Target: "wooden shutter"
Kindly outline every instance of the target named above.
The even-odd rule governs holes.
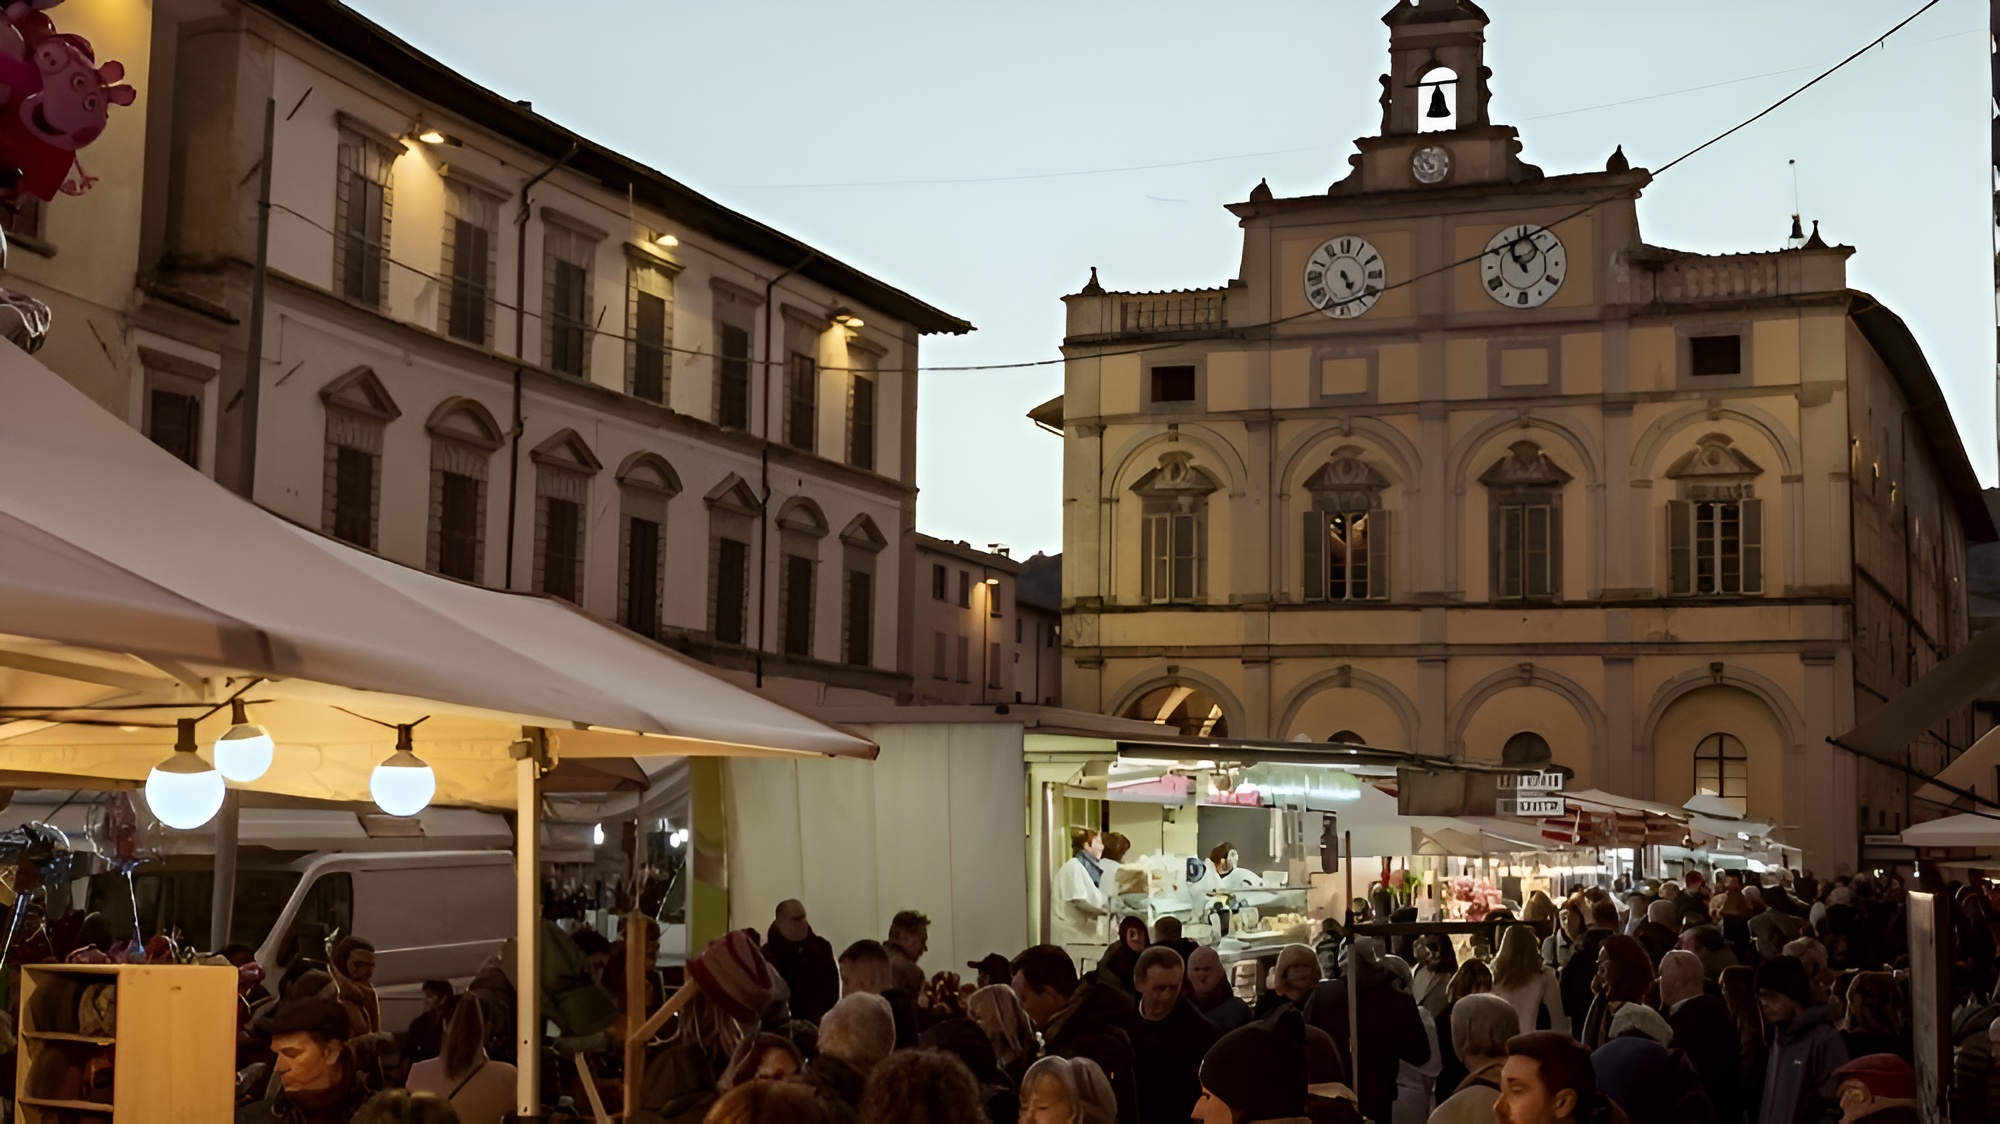
[[[1302,536],[1303,558],[1302,588],[1304,601],[1322,601],[1327,599],[1328,591],[1325,560],[1328,534],[1326,513],[1307,510],[1304,514]]]
[[[857,467],[871,470],[875,469],[875,384],[872,378],[858,376],[853,379],[851,395],[850,463]]]
[[[1173,600],[1191,600],[1197,596],[1198,544],[1198,528],[1196,517],[1189,513],[1177,513],[1170,517],[1171,540],[1170,547],[1172,565],[1170,595]]]
[[[1759,594],[1763,593],[1762,578],[1762,533],[1761,500],[1752,498],[1739,501],[1739,515],[1741,592],[1745,594]]]
[[[1147,602],[1155,600],[1157,590],[1163,586],[1162,573],[1164,569],[1164,535],[1160,528],[1165,516],[1148,513],[1142,519],[1141,564],[1141,600]]]
[[[1552,513],[1549,504],[1526,505],[1522,510],[1524,523],[1523,594],[1530,597],[1547,597],[1553,594],[1552,538]]]
[[[1523,586],[1522,576],[1524,539],[1522,508],[1517,504],[1500,506],[1498,519],[1499,537],[1495,596],[1508,598],[1521,596]]]
[[[872,661],[872,574],[865,571],[855,570],[848,573],[848,594],[846,640],[846,662],[855,665],[869,665]]]
[[[667,321],[665,300],[656,294],[642,291],[634,293],[634,336],[632,390],[634,396],[656,402],[665,402],[667,364],[665,348]]]
[[[1369,511],[1366,516],[1367,540],[1368,579],[1366,598],[1373,600],[1387,599],[1389,589],[1389,512],[1381,510]]]
[[[1674,499],[1667,504],[1667,526],[1668,560],[1671,595],[1682,596],[1692,595],[1694,590],[1693,537],[1693,503]]]

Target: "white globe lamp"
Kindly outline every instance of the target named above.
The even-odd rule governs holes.
[[[150,771],[144,788],[148,809],[162,823],[177,830],[191,830],[201,827],[215,817],[223,804],[226,788],[222,774],[198,755],[195,736],[195,719],[179,719],[178,735],[174,753]]]
[[[266,773],[273,761],[275,745],[265,727],[248,722],[244,703],[238,699],[231,701],[234,725],[217,739],[213,748],[215,767],[226,780],[241,783],[255,782]]]
[[[436,780],[434,770],[413,752],[410,725],[398,725],[398,745],[395,752],[375,768],[370,779],[370,792],[376,804],[387,814],[404,817],[417,815],[429,806],[436,793]]]

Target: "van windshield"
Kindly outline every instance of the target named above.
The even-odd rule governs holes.
[[[205,946],[209,930],[213,873],[208,870],[142,866],[132,874],[132,887],[137,897],[137,916],[146,936],[179,930],[185,937]],[[301,878],[300,872],[278,869],[238,870],[229,941],[257,948],[264,943]],[[94,875],[89,878],[87,908],[100,914],[113,935],[120,939],[133,937],[134,909],[125,876],[114,872]]]

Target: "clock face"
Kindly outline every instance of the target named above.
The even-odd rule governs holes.
[[[1418,182],[1428,185],[1439,183],[1449,176],[1452,164],[1449,150],[1443,146],[1431,145],[1416,150],[1411,157],[1411,173]]]
[[[1330,238],[1312,253],[1305,267],[1304,286],[1309,302],[1327,316],[1342,319],[1358,317],[1368,311],[1377,301],[1385,286],[1385,266],[1380,254],[1367,240],[1358,236],[1344,235]]]
[[[1532,308],[1541,306],[1559,290],[1567,273],[1565,248],[1553,232],[1535,224],[1521,224],[1504,228],[1488,242],[1480,261],[1483,286],[1493,300],[1509,308]]]

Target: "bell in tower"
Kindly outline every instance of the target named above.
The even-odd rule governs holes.
[[[1405,136],[1441,130],[1458,130],[1488,125],[1489,72],[1483,65],[1484,30],[1489,17],[1471,0],[1401,0],[1382,19],[1390,30],[1390,73],[1387,79],[1382,130],[1384,136]]]

